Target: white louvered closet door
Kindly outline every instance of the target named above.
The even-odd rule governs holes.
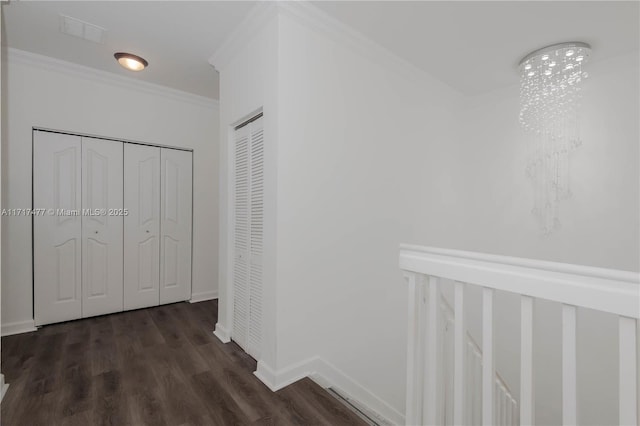
[[[234,246],[233,287],[234,293],[232,337],[245,351],[256,359],[260,357],[262,327],[262,266],[263,244],[263,206],[264,190],[263,165],[264,151],[262,117],[236,131],[234,143]]]
[[[248,352],[257,359],[260,354],[262,330],[262,276],[263,238],[263,227],[264,217],[263,213],[264,189],[264,149],[262,117],[249,125],[250,129],[250,145],[251,149],[250,160],[250,205],[249,222],[250,226],[249,271],[249,333]]]

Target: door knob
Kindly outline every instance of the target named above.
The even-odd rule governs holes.
[[[146,230],[146,233],[150,233],[150,231],[148,230]]]
[[[95,234],[98,234],[98,231],[96,229]]]

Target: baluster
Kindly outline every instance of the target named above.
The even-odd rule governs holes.
[[[420,286],[416,284],[416,273],[405,273],[408,286],[408,340],[407,365],[407,380],[406,403],[406,424],[411,425],[420,423],[419,414],[419,406],[417,396],[417,391],[419,379],[422,375],[418,372],[420,363],[415,362],[420,358],[416,357],[419,348],[420,340],[420,333],[421,325],[419,321],[421,296]]]
[[[482,367],[482,424],[485,426],[490,426],[494,425],[494,394],[495,372],[494,345],[494,332],[493,328],[494,314],[493,310],[494,290],[490,288],[483,288],[483,322],[482,327],[483,331],[482,338],[482,358],[483,362]]]
[[[501,390],[502,391],[501,398],[501,414],[502,422],[500,422],[504,425],[508,425],[507,419],[507,415],[508,399],[506,388],[502,387]]]
[[[470,342],[466,342],[466,370],[465,379],[468,388],[466,392],[465,405],[465,424],[473,424],[473,397],[475,393],[472,386],[475,386],[475,367],[472,348],[470,346]]]
[[[562,408],[563,425],[577,425],[577,386],[576,363],[576,306],[562,304]]]
[[[425,409],[423,419],[424,423],[428,425],[434,425],[438,424],[438,406],[437,402],[438,394],[438,359],[439,341],[438,318],[440,299],[438,286],[439,284],[439,279],[433,276],[429,276],[427,290],[428,294],[428,298],[426,342],[426,354],[425,358],[426,366],[426,383],[424,397],[424,405]]]
[[[520,391],[520,425],[534,425],[534,403],[533,370],[533,297],[523,295],[521,299],[521,363],[520,374],[521,378]]]
[[[418,423],[422,424],[424,420],[424,413],[425,407],[424,403],[425,387],[427,380],[426,360],[427,352],[427,339],[426,335],[427,331],[427,291],[426,284],[428,277],[422,274],[418,274],[416,280],[418,291],[417,295],[418,299],[417,305],[418,309],[418,322],[419,326],[418,333],[418,346],[416,354],[416,372],[417,376],[416,389],[416,398]]]
[[[619,319],[619,425],[637,425],[638,420],[637,415],[638,405],[637,394],[637,349],[637,329],[637,322],[635,318],[624,317],[620,316]]]
[[[501,415],[501,386],[495,380],[494,382],[496,383],[494,387],[495,392],[494,395],[494,424],[499,426],[503,426]]]
[[[476,391],[474,398],[474,420],[471,424],[480,424],[482,420],[482,366],[481,359],[482,355],[479,353],[474,351],[475,357],[476,357],[475,364],[475,383],[474,388]]]
[[[453,422],[456,426],[465,424],[465,420],[464,416],[465,410],[465,389],[466,385],[465,381],[466,341],[466,326],[464,308],[464,298],[465,284],[461,282],[455,282],[454,314],[454,394],[453,398],[454,402]]]
[[[503,424],[501,414],[501,401],[502,397],[501,392],[501,386],[496,383],[494,397],[494,424],[498,426],[502,426]]]

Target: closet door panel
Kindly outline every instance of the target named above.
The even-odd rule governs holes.
[[[35,209],[43,209],[43,214],[33,215],[34,237],[34,318],[36,325],[40,325],[80,318],[82,313],[81,263],[81,137],[38,131],[34,131],[33,151],[33,196]]]
[[[160,303],[169,303],[188,300],[191,294],[192,205],[192,153],[184,151],[162,148],[161,153],[161,230],[160,285]]]
[[[233,229],[234,254],[232,275],[233,289],[233,325],[231,335],[234,341],[246,351],[248,350],[249,321],[249,253],[250,236],[249,211],[250,206],[249,181],[250,166],[249,161],[250,150],[249,135],[249,128],[246,126],[235,131],[234,146],[234,207],[233,214],[234,220]]]
[[[234,139],[234,232],[233,239],[234,243],[233,288],[234,296],[232,337],[245,351],[256,359],[260,358],[262,343],[263,255],[264,200],[264,143],[262,118],[258,119],[237,130]]]
[[[263,270],[262,266],[263,246],[264,200],[264,146],[262,118],[250,124],[250,144],[251,148],[250,165],[250,236],[249,303],[249,322],[248,353],[256,358],[260,357],[262,342],[262,304]]]
[[[123,143],[119,142],[82,137],[82,144],[82,247],[83,317],[99,315],[123,310]]]
[[[234,245],[233,274],[233,318],[232,337],[248,354],[259,360],[262,347],[262,295],[263,270],[262,266],[264,221],[264,144],[262,118],[257,119],[236,131],[234,141],[234,212],[233,237]]]
[[[159,305],[160,244],[160,148],[133,144],[125,144],[124,155],[124,208],[128,210],[128,214],[124,219],[124,309],[133,309]]]

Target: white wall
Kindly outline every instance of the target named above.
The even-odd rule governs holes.
[[[5,89],[5,70],[6,54],[7,48],[1,41],[4,36],[4,23],[3,8],[0,7],[0,140],[4,140],[6,127],[2,127],[5,120],[6,107],[5,104],[5,97],[1,94]],[[6,389],[5,387],[4,376],[0,368],[0,401],[3,397]],[[0,330],[2,327],[2,293],[0,290]],[[0,177],[2,172],[2,150],[0,145]],[[0,260],[0,287],[2,282],[1,273],[1,267],[2,263]],[[2,199],[2,189],[0,184],[0,200]],[[4,207],[4,203],[1,200],[0,202],[0,208]],[[2,233],[0,228],[0,242]],[[1,243],[0,245],[0,259],[1,257]]]
[[[581,126],[583,145],[572,154],[570,162],[573,197],[560,205],[562,229],[549,236],[542,236],[530,211],[533,205],[531,183],[525,175],[526,147],[517,119],[518,107],[518,87],[511,87],[479,97],[466,99],[459,116],[464,129],[460,143],[462,171],[456,184],[465,215],[451,234],[451,244],[460,249],[632,271],[640,271],[640,216],[639,111],[638,57],[637,53],[587,64],[590,76],[585,82]],[[578,316],[579,423],[597,425],[617,423],[618,398],[617,321],[613,316],[581,309]],[[540,300],[536,307],[535,337],[536,391],[536,417],[538,424],[561,424],[561,306]],[[499,294],[496,304],[498,322],[497,327],[497,368],[516,393],[519,388],[519,300],[508,294]],[[474,303],[470,303],[470,330],[480,343],[480,292],[473,292]]]
[[[476,98],[464,98],[427,75],[374,48],[334,23],[282,4],[276,18],[259,30],[247,23],[244,42],[236,43],[221,69],[222,141],[228,140],[228,126],[263,105],[268,126],[270,165],[271,208],[269,230],[271,258],[264,263],[276,267],[265,277],[269,298],[265,331],[268,344],[265,359],[271,371],[290,379],[317,368],[319,356],[339,377],[373,401],[394,421],[404,415],[407,295],[397,264],[399,243],[410,243],[638,271],[639,254],[638,111],[637,55],[593,64],[585,95],[583,146],[573,157],[574,198],[562,205],[563,229],[549,237],[541,237],[531,210],[531,187],[524,174],[525,148],[518,122],[518,87],[511,87]],[[617,369],[615,319],[593,313],[579,312],[579,351],[593,356],[579,356],[580,419],[588,424],[613,424],[617,421],[615,377]],[[541,375],[536,379],[538,423],[557,424],[560,404],[559,371],[559,307],[540,301],[535,333],[537,347],[535,357]],[[517,394],[519,383],[519,307],[513,295],[497,294],[498,318],[514,318],[499,322],[496,331],[498,342],[497,367]],[[470,308],[471,330],[479,340],[477,310]],[[220,227],[227,228],[230,197],[226,194]],[[220,283],[226,282],[228,265],[221,267]],[[221,256],[229,248],[221,237]],[[596,336],[595,341],[584,338],[588,332]],[[229,182],[222,180],[221,196]]]
[[[467,214],[457,234],[464,235],[464,248],[492,253],[635,271],[640,270],[640,223],[639,206],[640,200],[638,128],[638,53],[587,64],[590,76],[585,82],[581,122],[582,146],[572,153],[570,158],[572,199],[560,203],[561,230],[547,237],[541,235],[530,211],[533,206],[530,180],[525,176],[526,145],[518,121],[518,87],[512,87],[480,97],[467,99],[460,115],[464,128],[460,147],[464,166],[458,182],[460,195],[469,208],[473,208],[473,214]]]
[[[278,129],[277,67],[278,63],[278,18],[273,13],[272,5],[265,2],[254,10],[240,26],[235,36],[242,41],[229,47],[227,51],[220,54],[211,61],[220,72],[220,211],[219,266],[220,298],[216,333],[224,342],[230,338],[232,322],[230,283],[232,267],[232,254],[227,251],[231,248],[232,228],[231,215],[233,192],[230,187],[232,170],[227,166],[233,163],[233,127],[261,111],[263,112],[264,138],[264,219],[265,223],[263,239],[263,307],[262,316],[263,324],[262,347],[260,361],[270,368],[275,364],[277,346],[276,325],[277,304],[276,299],[275,240],[276,184]]]
[[[438,160],[452,156],[449,143],[457,130],[453,122],[453,107],[458,98],[454,91],[402,62],[386,67],[328,37],[330,32],[316,32],[296,23],[286,5],[260,5],[211,61],[220,70],[221,92],[221,233],[219,337],[229,337],[231,306],[227,298],[231,265],[228,257],[232,194],[227,166],[232,125],[259,109],[264,109],[266,190],[264,279],[263,348],[258,365],[258,375],[270,385],[278,388],[280,378],[295,378],[297,373],[312,372],[316,366],[309,359],[319,357],[333,367],[330,373],[344,372],[348,382],[384,404],[394,419],[402,419],[404,407],[406,328],[406,289],[397,266],[397,248],[401,241],[420,242],[417,230],[445,235],[437,226],[438,218],[455,199],[450,188],[451,182]],[[432,208],[433,221],[421,221],[421,212],[427,202]],[[414,196],[415,193],[439,193],[436,203]]]
[[[280,29],[280,117],[278,162],[278,368],[283,368],[317,355],[386,403],[402,417],[404,410],[406,351],[407,291],[398,267],[398,245],[403,242],[444,244],[447,233],[446,216],[456,202],[448,165],[455,153],[457,136],[454,108],[459,97],[453,90],[396,59],[377,60],[330,36],[287,17],[282,19]]]
[[[397,243],[404,242],[636,271],[640,270],[640,235],[638,144],[638,59],[636,54],[590,65],[591,77],[586,83],[582,123],[583,145],[572,158],[573,198],[561,205],[563,228],[552,236],[542,237],[532,213],[531,185],[524,173],[526,149],[518,120],[518,86],[474,98],[460,98],[429,79],[411,80],[327,37],[289,19],[281,19],[279,40],[280,118],[278,149],[278,369],[285,369],[317,354],[401,413],[404,407],[404,393],[406,293],[397,273]],[[616,424],[617,415],[617,363],[617,325],[615,317],[585,310],[579,312],[579,417],[584,424]],[[539,300],[536,307],[536,414],[539,424],[560,424],[560,306]],[[511,294],[497,295],[498,339],[498,368],[517,395],[519,387],[519,300]],[[479,294],[471,295],[471,327],[480,344]]]
[[[2,145],[5,162],[2,171],[3,208],[31,208],[32,138],[32,126],[194,149],[193,290],[194,297],[212,297],[217,290],[217,217],[218,109],[215,101],[200,99],[171,90],[142,84],[134,85],[123,79],[19,51],[10,51],[7,71],[7,121],[7,138],[3,138]],[[7,327],[25,327],[32,319],[32,237],[30,217],[2,217],[2,318],[3,330]]]

